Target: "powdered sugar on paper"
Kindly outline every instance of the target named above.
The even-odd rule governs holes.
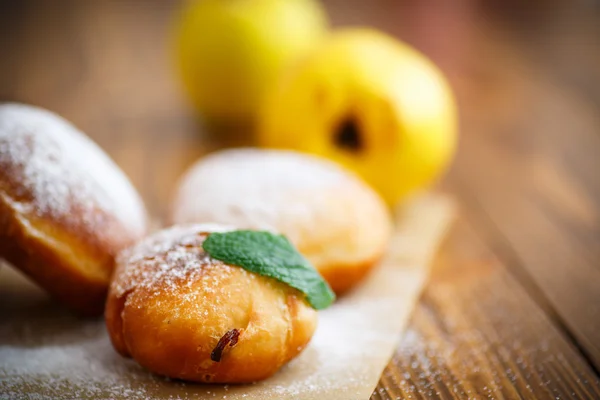
[[[368,277],[362,286],[319,315],[319,325],[312,341],[302,354],[270,379],[251,385],[201,385],[171,381],[148,373],[131,360],[121,358],[112,348],[102,321],[81,321],[65,315],[58,308],[49,306],[41,312],[35,312],[42,302],[30,300],[40,296],[39,291],[7,268],[0,270],[0,310],[5,319],[0,322],[0,393],[11,399],[63,399],[82,398],[105,399],[123,398],[132,399],[222,399],[267,400],[292,398],[306,400],[326,399],[337,400],[357,400],[369,398],[389,358],[426,276],[428,262],[447,227],[453,212],[444,199],[433,197],[410,206],[398,224],[397,235],[407,244],[402,254],[395,253]]]

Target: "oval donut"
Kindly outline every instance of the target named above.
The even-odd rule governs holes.
[[[0,109],[0,256],[25,273],[66,306],[82,314],[93,315],[102,313],[110,276],[114,266],[114,257],[119,251],[142,237],[146,231],[146,215],[144,207],[137,193],[121,170],[96,144],[59,116],[39,108],[16,104],[1,104]]]
[[[388,209],[381,198],[355,175],[330,161],[313,156],[290,151],[249,149],[234,149],[211,154],[195,163],[183,176],[176,191],[171,210],[171,220],[175,223],[197,223],[214,222],[234,225],[247,229],[272,230],[286,235],[304,256],[308,258],[337,294],[343,293],[358,283],[368,272],[384,253],[391,234],[391,220]]]
[[[199,225],[176,226],[156,233],[123,252],[119,258],[109,293],[105,314],[108,331],[114,346],[121,355],[131,357],[151,371],[169,377],[200,382],[229,383],[251,382],[267,378],[299,353],[310,340],[316,327],[316,312],[307,303],[303,294],[283,283],[213,259],[201,247],[208,233],[228,230],[225,226],[205,224]]]

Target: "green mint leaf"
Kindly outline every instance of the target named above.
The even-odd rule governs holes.
[[[212,257],[223,262],[241,267],[251,272],[276,279],[304,293],[308,302],[313,308],[318,310],[326,308],[335,301],[335,294],[317,271],[295,248],[284,235],[279,235],[264,231],[240,230],[222,233],[210,233],[203,243],[204,250]]]

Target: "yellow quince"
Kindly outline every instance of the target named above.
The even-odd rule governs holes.
[[[258,132],[259,142],[266,147],[289,148],[325,156],[355,171],[374,187],[392,205],[410,193],[431,183],[446,167],[454,154],[457,135],[457,116],[454,99],[443,75],[429,60],[412,48],[382,33],[368,29],[347,29],[334,33],[296,67],[282,76],[266,99],[261,115]]]
[[[255,120],[258,107],[262,102],[265,90],[273,84],[280,72],[298,57],[316,45],[327,31],[327,20],[325,12],[317,0],[199,0],[190,2],[183,10],[177,24],[176,44],[177,56],[184,85],[198,111],[211,121]]]

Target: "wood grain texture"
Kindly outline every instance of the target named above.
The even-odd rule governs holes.
[[[504,258],[512,260],[511,268],[520,279],[538,287],[543,295],[537,301],[548,304],[556,313],[555,318],[571,332],[587,357],[600,368],[600,269],[598,265],[600,229],[600,180],[598,174],[600,167],[600,119],[595,109],[589,104],[561,89],[547,76],[537,73],[535,67],[504,46],[495,46],[496,59],[503,59],[503,70],[494,72],[503,76],[503,90],[511,94],[503,105],[510,114],[485,112],[481,102],[471,97],[470,104],[477,105],[465,118],[463,157],[458,157],[455,166],[456,185],[465,203],[478,212],[479,218],[485,220],[494,241],[506,242]],[[515,102],[528,106],[515,107]]]
[[[458,221],[435,262],[432,277],[414,314],[411,322],[394,357],[384,372],[372,400],[394,399],[447,398],[463,399],[482,398],[505,399],[575,398],[594,399],[600,397],[600,382],[576,349],[541,308],[532,300],[525,288],[518,283],[479,236],[469,222],[464,218]]]
[[[474,0],[395,1],[326,0],[334,25],[373,25],[399,37],[423,51],[445,71],[455,91],[461,111],[461,143],[454,167],[442,185],[462,201],[465,218],[440,256],[432,281],[415,313],[411,326],[373,398],[483,397],[506,398],[598,397],[597,384],[600,362],[600,192],[600,10],[590,2],[534,1],[478,2]],[[179,85],[169,52],[171,14],[178,3],[159,1],[82,2],[77,0],[0,2],[0,100],[23,101],[52,109],[74,122],[110,153],[132,179],[158,223],[164,216],[177,178],[198,157],[221,146],[247,143],[245,130],[223,141],[193,116]]]

